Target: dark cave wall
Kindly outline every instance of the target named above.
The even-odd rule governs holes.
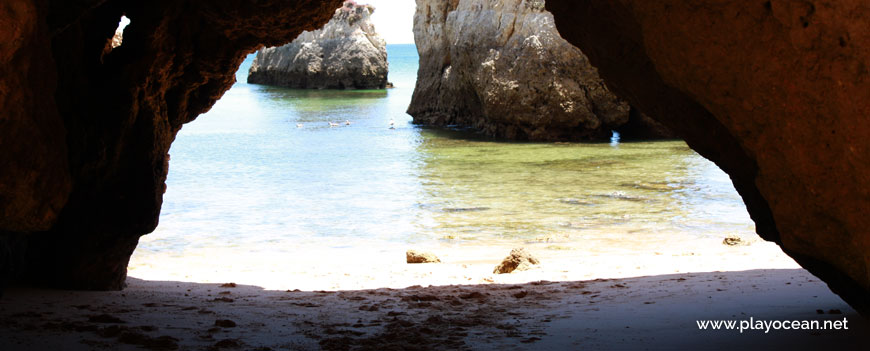
[[[777,242],[787,254],[827,282],[832,289],[866,315],[870,308],[870,189],[866,186],[870,177],[870,75],[867,67],[870,55],[870,3],[858,0],[800,1],[733,1],[547,0],[547,8],[555,14],[557,26],[563,37],[583,50],[614,92],[685,139],[692,148],[716,163],[731,176],[763,238]]]
[[[4,111],[0,121],[0,166],[6,166],[0,178],[0,229],[5,237],[26,233],[27,240],[3,240],[5,271],[13,267],[28,280],[41,285],[81,289],[120,289],[124,284],[127,262],[141,235],[151,232],[157,224],[168,167],[168,149],[180,127],[208,109],[235,81],[234,72],[246,55],[262,45],[276,45],[291,41],[303,30],[311,30],[325,23],[342,1],[195,1],[104,1],[16,0],[0,5],[0,18],[13,30],[0,34],[0,107]],[[125,31],[123,45],[111,51],[105,48],[123,14],[132,19]]]
[[[38,3],[21,1],[0,3],[0,57],[0,171],[0,229],[11,231],[33,231],[49,229],[65,204],[71,187],[64,128],[54,102],[53,95],[56,88],[56,74],[53,61],[34,59],[34,57],[51,57],[48,29],[40,23],[45,10]]]

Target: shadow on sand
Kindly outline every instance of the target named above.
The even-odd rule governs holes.
[[[558,282],[543,281],[511,285],[462,285],[343,291],[272,291],[233,283],[211,284],[128,279],[129,288],[121,292],[77,292],[16,288],[8,289],[0,304],[0,332],[5,350],[60,349],[155,349],[335,350],[356,349],[387,350],[442,349],[708,349],[868,350],[870,325],[815,278],[799,268],[729,272],[689,273],[630,278]],[[809,321],[848,320],[845,330],[700,330],[696,320],[743,320]]]

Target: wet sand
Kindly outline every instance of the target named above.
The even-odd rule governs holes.
[[[273,261],[271,272],[256,274],[233,269],[211,276],[207,268],[192,266],[184,271],[192,277],[204,274],[199,281],[143,280],[143,275],[160,273],[154,269],[132,268],[127,290],[119,292],[75,292],[19,288],[7,289],[0,303],[0,330],[5,350],[170,349],[327,350],[482,349],[524,350],[541,349],[762,349],[766,348],[863,350],[870,346],[868,323],[820,282],[768,243],[757,242],[744,246],[709,245],[703,249],[672,245],[670,250],[583,257],[575,248],[546,249],[546,244],[527,246],[544,263],[537,269],[505,275],[492,275],[492,269],[507,252],[500,247],[474,254],[461,250],[438,253],[444,263],[409,265],[394,257],[330,256],[325,252],[307,253],[322,258],[291,269]],[[770,320],[848,320],[848,330],[805,331],[729,331],[698,330],[696,319]],[[212,266],[222,270],[222,260],[214,257]],[[302,263],[309,255],[296,257]]]

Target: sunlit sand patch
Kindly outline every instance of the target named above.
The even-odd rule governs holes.
[[[544,240],[531,243],[455,243],[444,241],[419,247],[410,244],[349,242],[347,247],[338,248],[305,244],[282,251],[267,247],[212,247],[186,250],[183,255],[160,252],[135,252],[127,273],[133,277],[151,280],[172,280],[202,283],[232,282],[261,286],[268,289],[341,290],[387,288],[401,288],[416,285],[488,284],[522,283],[541,280],[570,281],[603,278],[621,278],[675,273],[800,268],[774,244],[749,238],[749,245],[729,246],[722,243],[722,238],[699,239],[689,242],[671,242],[666,239],[667,235],[659,235],[657,240],[633,239],[627,238],[615,240],[590,237],[578,237],[555,244]],[[493,274],[493,269],[513,248],[523,246],[541,260],[540,266],[533,270],[508,274]],[[436,254],[443,263],[405,264],[405,252],[409,249],[422,249]]]

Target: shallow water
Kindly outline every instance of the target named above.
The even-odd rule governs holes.
[[[183,128],[172,147],[168,182],[158,230],[142,239],[130,265],[137,265],[159,256],[182,256],[191,251],[215,248],[252,252],[292,253],[307,245],[353,249],[356,245],[393,246],[445,243],[455,245],[589,242],[591,246],[618,248],[646,242],[683,242],[732,234],[751,235],[755,228],[726,174],[678,141],[623,143],[512,143],[491,141],[471,133],[415,127],[405,112],[413,90],[417,61],[413,45],[389,46],[391,80],[397,87],[384,91],[303,91],[245,84],[244,79],[252,56],[240,67],[238,82],[209,112]],[[331,128],[327,122],[340,122],[340,126]],[[389,120],[395,120],[395,129],[389,129]]]

